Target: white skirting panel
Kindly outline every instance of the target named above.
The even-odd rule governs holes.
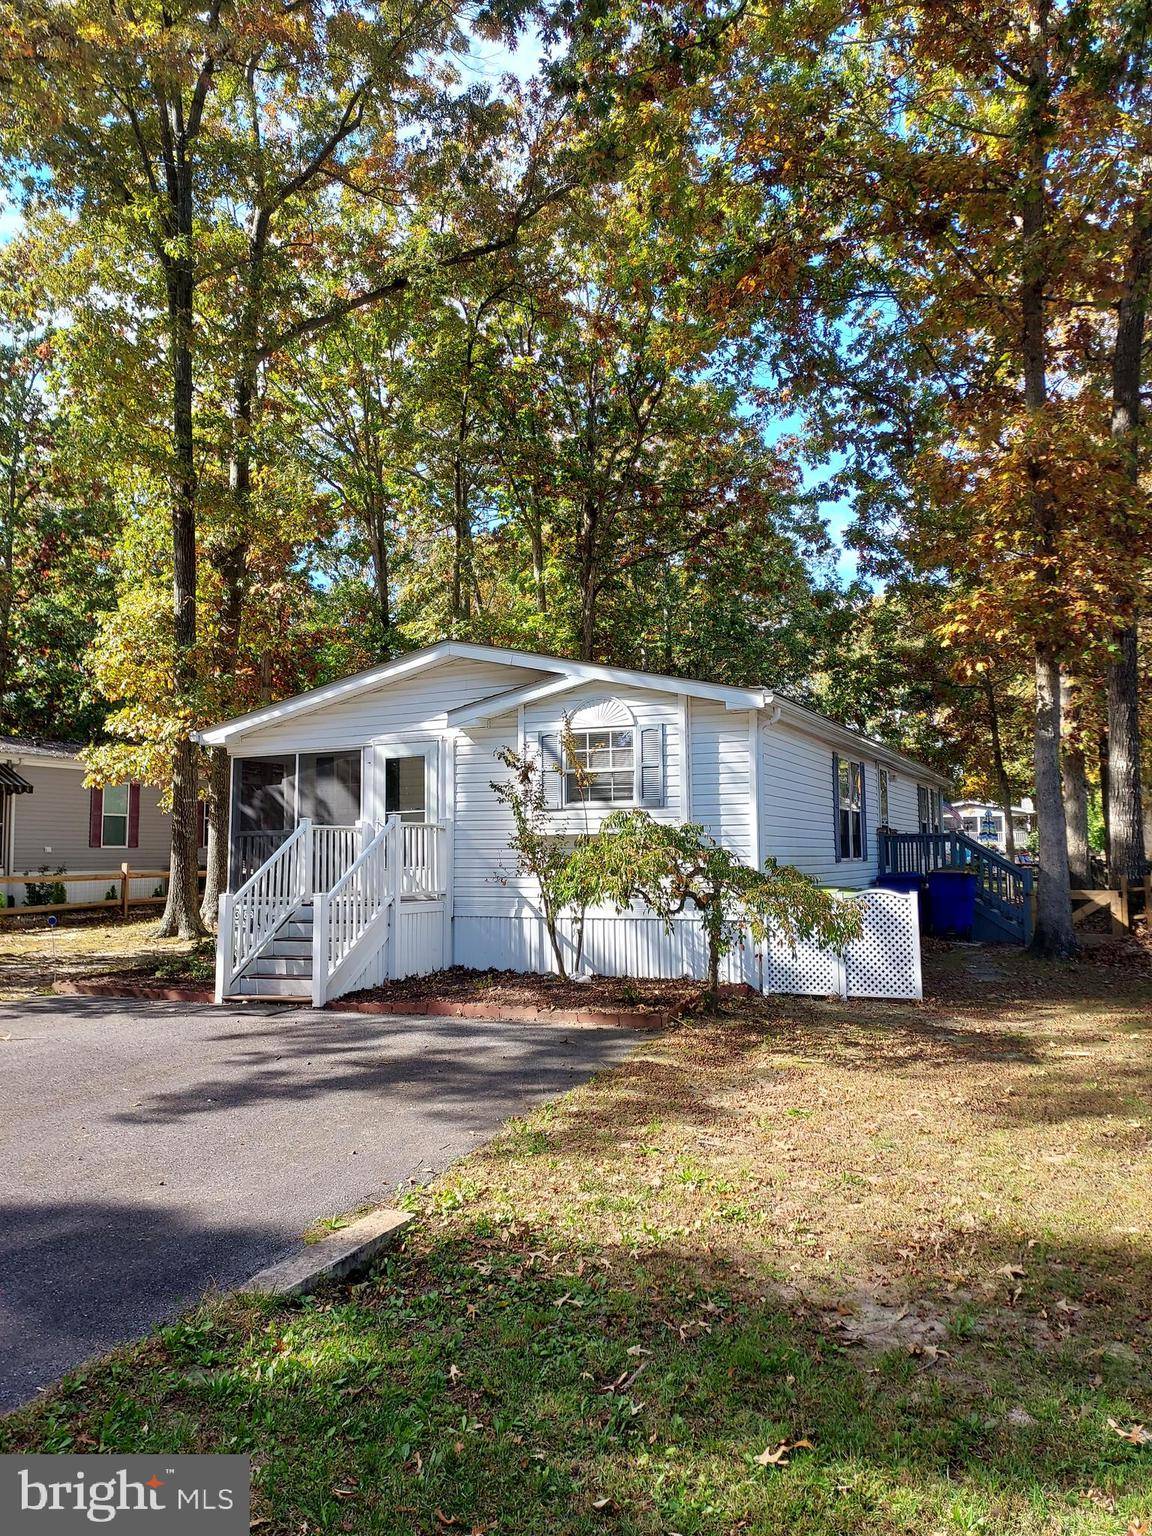
[[[392,973],[397,979],[412,975],[421,975],[445,968],[445,914],[444,903],[440,901],[414,901],[400,903],[396,939],[396,949]]]
[[[725,981],[745,981],[767,992],[912,999],[922,996],[917,902],[915,895],[870,888],[856,897],[863,909],[864,932],[842,955],[802,942],[794,950],[782,939],[774,937],[763,950],[749,944],[732,951],[723,961],[722,976]],[[706,973],[706,947],[698,919],[684,917],[674,919],[669,933],[660,919],[644,914],[592,916],[586,922],[582,969],[600,974],[702,979]],[[506,969],[525,972],[550,972],[555,968],[543,920],[536,915],[456,914],[453,924],[453,963],[479,969]],[[576,960],[572,924],[565,920],[560,928],[570,969]]]

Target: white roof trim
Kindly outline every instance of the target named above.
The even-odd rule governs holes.
[[[559,678],[552,678],[495,694],[448,711],[447,720],[449,726],[459,726],[490,721],[524,705],[571,691],[582,685],[583,679],[567,676]]]
[[[762,689],[737,688],[507,649],[449,640],[381,666],[193,733],[192,739],[206,746],[223,745],[233,737],[316,710],[336,701],[420,671],[447,659],[475,660],[544,671],[572,678],[576,682],[597,682],[691,695],[720,701],[730,710],[759,708],[765,696]]]

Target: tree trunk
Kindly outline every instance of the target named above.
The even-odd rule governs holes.
[[[1104,862],[1109,871],[1111,870],[1110,781],[1109,743],[1108,737],[1105,732],[1098,739],[1098,755],[1104,846]]]
[[[1047,346],[1045,296],[1051,258],[1048,224],[1047,155],[1050,100],[1049,51],[1050,0],[1038,0],[1030,29],[1034,48],[1024,120],[1027,158],[1021,208],[1021,353],[1025,405],[1036,429],[1041,426],[1047,405]],[[1034,730],[1036,804],[1039,827],[1039,862],[1037,916],[1032,945],[1041,953],[1063,957],[1075,953],[1060,758],[1060,675],[1058,659],[1043,642],[1036,643],[1034,657],[1036,687]],[[1049,563],[1056,559],[1054,514],[1046,464],[1034,458],[1029,464],[1027,490],[1037,550]]]
[[[1108,822],[1110,831],[1110,867],[1112,879],[1142,880],[1145,870],[1139,710],[1139,675],[1137,630],[1133,624],[1118,636],[1119,657],[1112,660],[1107,667],[1107,691],[1109,754]]]
[[[172,421],[174,464],[171,476],[171,522],[173,558],[174,666],[175,693],[177,706],[189,709],[196,680],[196,506],[197,484],[193,435],[194,407],[192,342],[194,283],[190,265],[183,258],[170,265],[167,282],[172,381]],[[196,825],[197,810],[196,750],[186,731],[180,732],[173,750],[172,833],[169,888],[157,935],[199,938],[205,931],[198,912]],[[191,235],[190,200],[186,225]]]
[[[1004,760],[998,708],[994,683],[991,678],[984,676],[984,688],[993,754],[993,764],[998,794],[1005,821],[1005,849],[1008,858],[1015,860],[1016,854],[1015,832],[1012,815],[1012,791]]]
[[[1085,756],[1078,731],[1074,728],[1070,731],[1068,722],[1073,719],[1075,690],[1068,677],[1061,677],[1062,747],[1062,780],[1070,885],[1075,888],[1085,888],[1091,885],[1088,833],[1088,791]]]
[[[1114,635],[1114,654],[1107,667],[1107,701],[1110,769],[1109,780],[1110,878],[1143,879],[1145,868],[1140,739],[1138,634],[1135,618]],[[1133,496],[1139,496],[1141,409],[1143,357],[1152,262],[1152,208],[1141,203],[1134,218],[1117,317],[1112,373],[1112,437],[1120,447]],[[1133,559],[1142,558],[1143,547],[1134,547]]]
[[[1061,780],[1060,745],[1060,670],[1054,657],[1038,648],[1036,654],[1035,774],[1039,840],[1039,856],[1037,917],[1032,947],[1052,957],[1067,957],[1075,952],[1076,944],[1072,920],[1067,838]]]
[[[366,510],[369,541],[377,603],[377,615],[381,630],[381,659],[387,661],[392,656],[392,619],[390,601],[390,569],[388,543],[387,502],[373,494]]]

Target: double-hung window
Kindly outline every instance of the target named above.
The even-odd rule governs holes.
[[[924,834],[940,831],[942,822],[942,798],[940,792],[924,786],[918,786],[917,793],[919,831]]]
[[[890,826],[890,770],[881,766],[878,770],[878,801],[879,825],[886,828]]]
[[[571,732],[565,743],[564,804],[579,804],[582,800],[592,804],[615,805],[631,805],[636,803],[636,731],[630,728],[581,730]]]
[[[864,763],[841,759],[838,762],[837,785],[837,811],[838,858],[843,860],[864,858]]]
[[[101,846],[113,848],[124,848],[128,847],[129,821],[129,785],[105,786],[103,791],[101,833]]]

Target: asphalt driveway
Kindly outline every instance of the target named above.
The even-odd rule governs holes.
[[[53,999],[0,1006],[0,1412],[20,1404],[72,1366],[175,1315],[211,1287],[230,1288],[291,1251],[312,1221],[389,1195],[410,1178],[425,1179],[488,1137],[505,1118],[565,1090],[628,1052],[630,1033],[466,1020],[371,1017],[292,1009],[222,1010],[192,1005]]]

